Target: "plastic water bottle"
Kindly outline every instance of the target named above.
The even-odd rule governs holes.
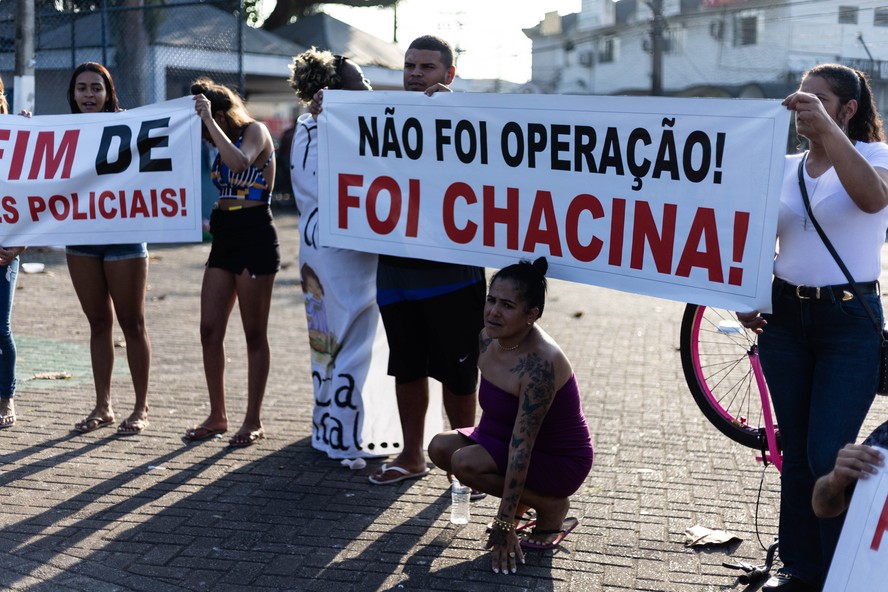
[[[451,491],[451,523],[456,524],[468,524],[470,517],[470,504],[471,488],[462,484],[454,477],[452,482]]]

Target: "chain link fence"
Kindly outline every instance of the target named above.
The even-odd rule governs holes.
[[[82,62],[93,61],[104,64],[112,74],[121,106],[128,109],[189,94],[190,81],[199,76],[207,76],[244,94],[243,53],[244,24],[239,1],[228,0],[163,0],[98,0],[92,3],[57,2],[54,9],[38,8],[35,13],[35,114],[68,113],[67,91],[72,71]],[[10,97],[15,60],[15,1],[0,1],[0,71]]]

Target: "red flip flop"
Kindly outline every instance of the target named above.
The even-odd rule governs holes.
[[[570,517],[564,520],[561,529],[555,530],[544,530],[533,528],[529,533],[525,533],[520,542],[523,549],[534,550],[543,550],[552,549],[558,546],[571,531],[575,529],[579,522],[576,518]],[[530,536],[548,536],[550,535],[557,535],[553,540],[544,543],[538,542],[529,539]]]

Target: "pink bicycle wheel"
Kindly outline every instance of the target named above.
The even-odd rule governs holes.
[[[756,449],[762,449],[764,419],[760,392],[757,386],[748,352],[756,344],[756,335],[742,326],[732,312],[688,303],[684,313],[680,335],[680,349],[682,365],[687,384],[696,403],[707,419],[722,433],[739,444]]]

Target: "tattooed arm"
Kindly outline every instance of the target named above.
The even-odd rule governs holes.
[[[499,510],[499,518],[513,520],[523,491],[533,446],[541,425],[551,405],[555,395],[555,370],[551,361],[544,359],[535,352],[523,357],[512,371],[518,374],[521,381],[521,388],[519,392],[519,407],[514,426],[509,449],[509,458],[505,478],[505,486]]]

